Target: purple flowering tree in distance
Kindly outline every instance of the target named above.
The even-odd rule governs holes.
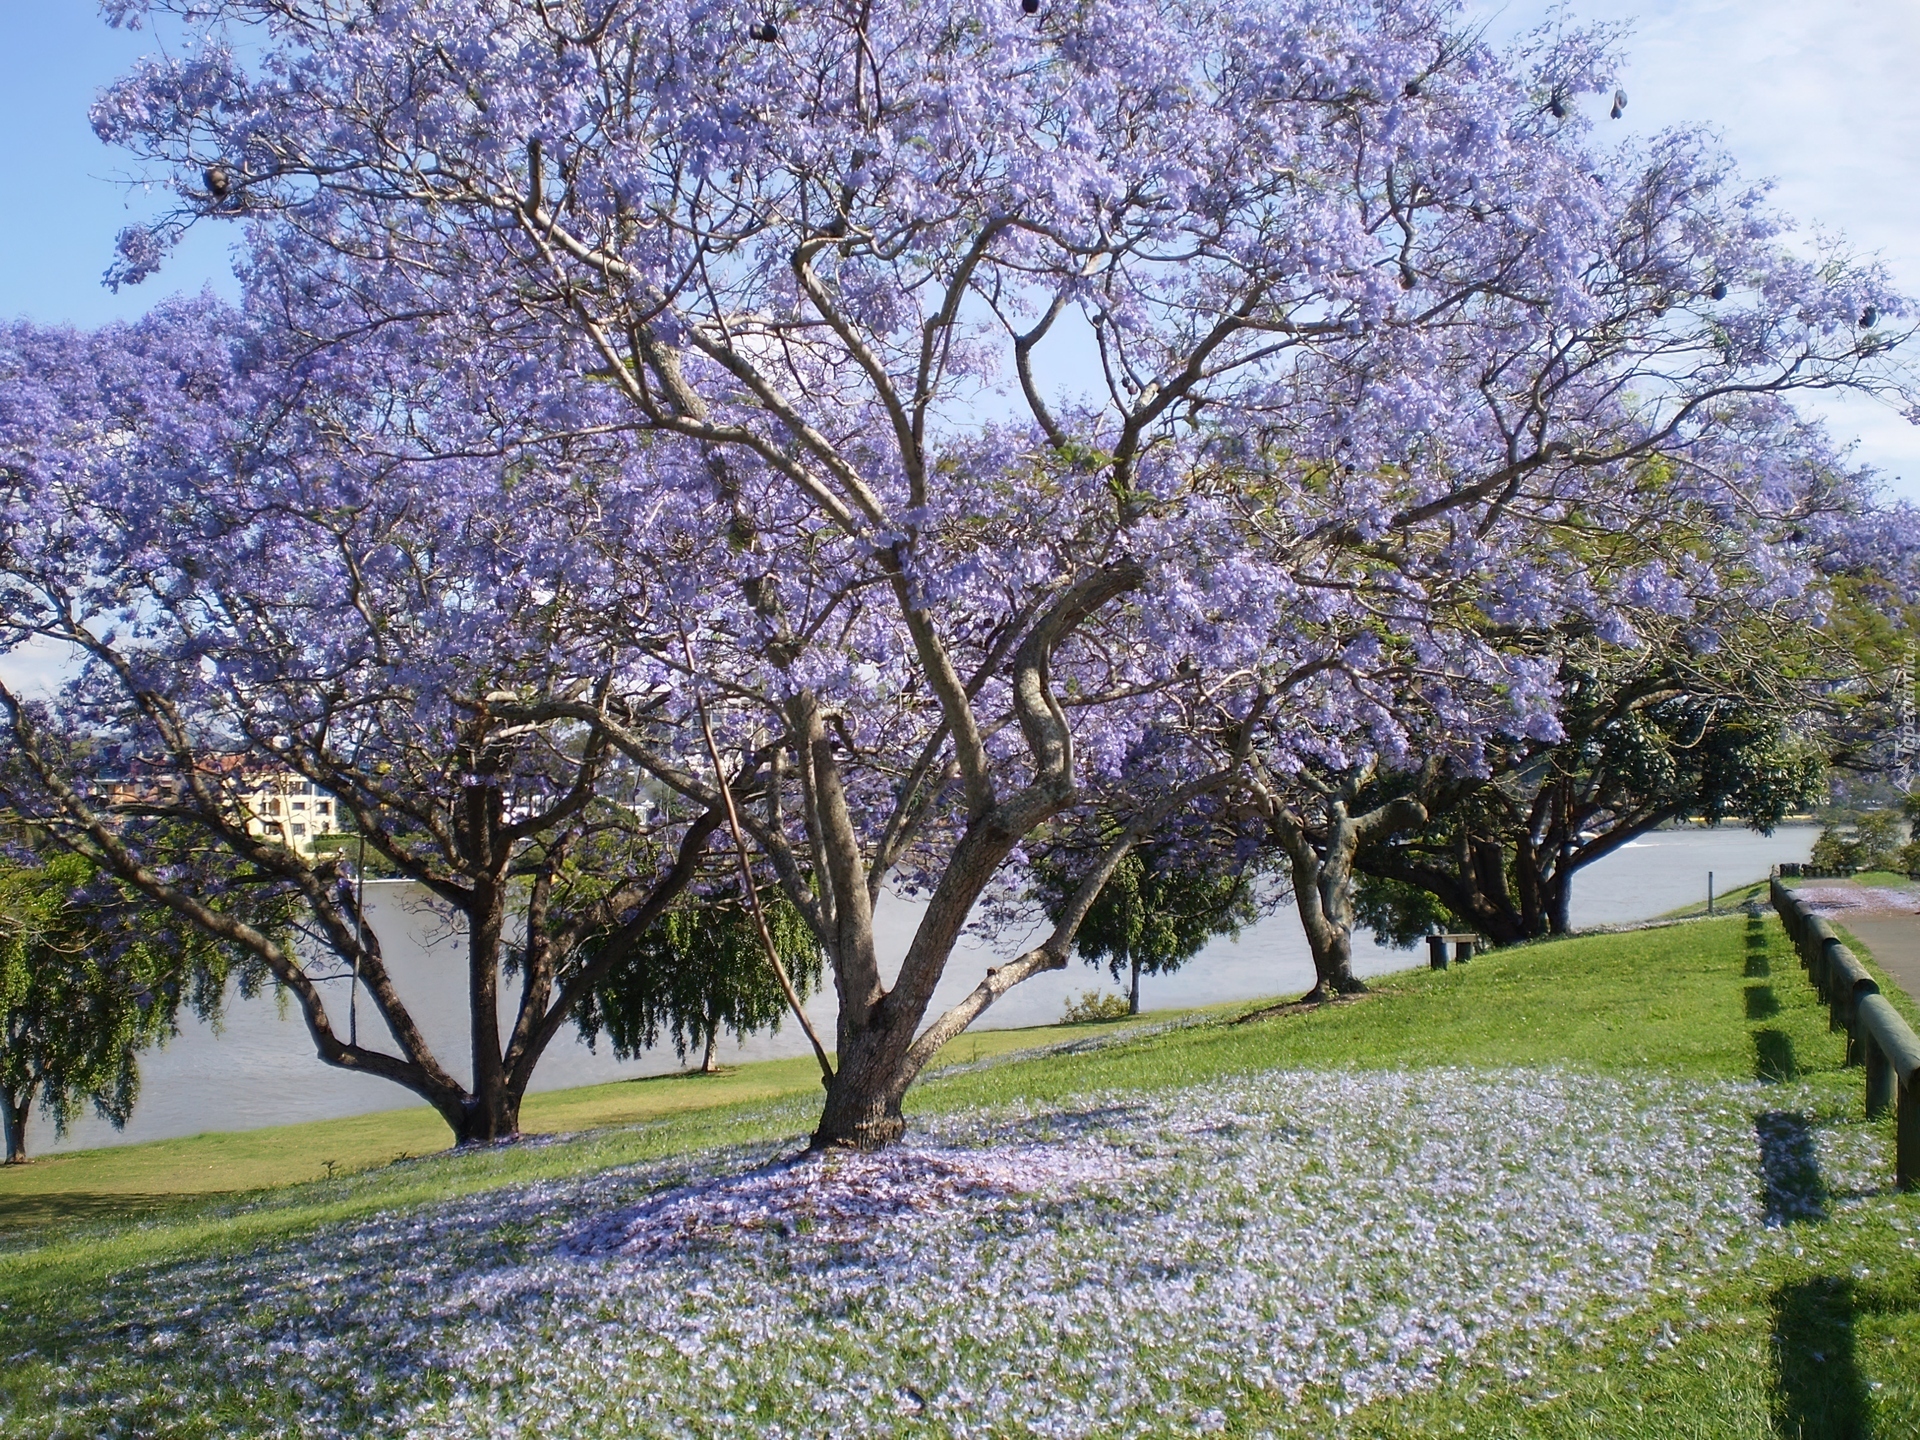
[[[245,224],[249,313],[391,404],[355,416],[381,454],[403,449],[416,386],[458,382],[474,402],[437,439],[445,453],[515,454],[535,474],[584,444],[598,451],[595,489],[636,522],[596,556],[566,628],[604,637],[618,657],[556,661],[539,684],[505,685],[488,713],[514,725],[576,724],[700,812],[726,807],[726,777],[760,787],[739,820],[825,948],[839,995],[838,1053],[815,1143],[881,1145],[901,1133],[900,1097],[936,1049],[1020,979],[1066,963],[1078,919],[1129,846],[1198,794],[1227,785],[1266,721],[1312,703],[1321,729],[1373,723],[1315,677],[1452,645],[1469,603],[1539,623],[1607,607],[1543,551],[1594,497],[1747,505],[1747,472],[1685,462],[1741,415],[1798,386],[1886,386],[1905,307],[1874,266],[1786,251],[1762,202],[1694,135],[1613,151],[1592,145],[1580,106],[1611,85],[1606,46],[1580,34],[1493,53],[1430,0],[1126,0],[1024,11],[1012,2],[797,5],[770,22],[749,4],[626,0],[199,0],[179,7],[197,40],[140,68],[99,102],[96,127],[170,178],[178,211],[122,238],[117,280],[139,280],[188,224],[229,217]],[[956,937],[1042,829],[1145,752],[1118,836],[1041,944],[995,968],[945,1016],[927,1015]],[[925,892],[921,923],[890,982],[873,945],[872,905],[890,878]],[[455,512],[476,502],[450,464],[439,503]],[[571,503],[559,482],[512,508]],[[1484,670],[1471,645],[1434,668]]]
[[[1764,832],[1824,793],[1827,767],[1862,768],[1872,740],[1888,732],[1891,688],[1920,571],[1920,529],[1910,508],[1876,508],[1867,475],[1849,471],[1815,430],[1800,428],[1755,451],[1780,479],[1771,520],[1798,562],[1799,577],[1742,561],[1728,521],[1692,527],[1677,519],[1649,536],[1658,544],[1683,544],[1697,555],[1692,584],[1636,618],[1631,644],[1619,644],[1579,625],[1515,636],[1509,641],[1555,666],[1560,696],[1554,733],[1499,736],[1485,746],[1477,767],[1388,783],[1422,800],[1428,820],[1400,837],[1379,836],[1361,849],[1362,909],[1380,932],[1405,941],[1429,920],[1448,915],[1501,944],[1567,931],[1573,878],[1579,871],[1663,822],[1682,817],[1740,821]]]
[[[397,1082],[435,1106],[462,1143],[515,1135],[521,1099],[547,1044],[694,876],[720,814],[662,802],[590,726],[504,722],[492,706],[607,667],[607,639],[556,625],[571,586],[592,584],[591,549],[621,543],[620,520],[564,462],[517,470],[489,456],[430,459],[424,444],[402,457],[339,443],[381,428],[366,407],[389,397],[268,353],[223,308],[206,301],[166,305],[139,324],[86,336],[19,325],[0,332],[0,474],[6,484],[4,636],[68,647],[70,679],[49,702],[0,686],[5,735],[0,794],[13,810],[266,971],[293,996],[323,1061]],[[310,856],[250,820],[260,776],[303,779],[333,798],[355,834],[345,853],[418,882],[463,930],[468,949],[469,1081],[427,1041],[395,984],[380,938],[339,855]],[[351,976],[378,1018],[374,1036],[327,1008],[320,975]],[[170,858],[181,835],[239,860],[211,885]],[[446,394],[412,383],[405,429],[426,436]],[[302,918],[303,939],[258,923],[263,896]],[[517,1006],[502,991],[502,960],[521,980]]]
[[[1324,680],[1347,690],[1346,704],[1299,707],[1267,720],[1246,774],[1251,807],[1285,861],[1317,971],[1310,1000],[1366,988],[1351,972],[1355,870],[1402,852],[1394,837],[1426,829],[1431,812],[1524,785],[1536,803],[1519,856],[1490,868],[1534,878],[1537,856],[1552,877],[1540,887],[1562,931],[1570,873],[1696,801],[1704,813],[1747,803],[1671,784],[1651,794],[1645,773],[1629,814],[1595,798],[1576,818],[1562,813],[1573,792],[1546,759],[1591,746],[1598,709],[1615,719],[1689,695],[1696,703],[1681,744],[1697,747],[1716,723],[1751,741],[1712,781],[1751,796],[1758,824],[1778,819],[1777,803],[1805,790],[1813,737],[1805,736],[1771,768],[1761,764],[1762,740],[1796,717],[1809,720],[1833,688],[1857,680],[1862,619],[1894,609],[1913,588],[1916,531],[1910,511],[1877,506],[1871,474],[1850,469],[1817,428],[1772,405],[1729,411],[1685,453],[1659,456],[1660,480],[1611,495],[1600,491],[1535,518],[1543,545],[1460,607],[1435,604],[1444,587],[1430,582],[1419,599],[1426,639],[1410,614],[1394,625],[1398,661],[1329,669]],[[1679,467],[1748,477],[1711,504],[1699,487],[1667,483]],[[1503,943],[1517,937],[1483,908],[1458,904],[1455,913]],[[1619,789],[1635,785],[1615,767],[1609,779],[1588,778],[1619,809]],[[1543,611],[1535,597],[1544,590],[1580,599]],[[1443,639],[1431,631],[1451,610],[1457,633]],[[1844,598],[1842,624],[1827,625],[1837,595]],[[1597,707],[1591,693],[1604,675],[1605,704]],[[1419,569],[1415,556],[1401,557],[1403,574]]]

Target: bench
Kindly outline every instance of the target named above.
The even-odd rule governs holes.
[[[1483,937],[1476,933],[1447,933],[1437,932],[1425,936],[1430,952],[1430,969],[1441,970],[1447,968],[1449,963],[1448,946],[1452,946],[1452,962],[1458,964],[1465,964],[1476,952],[1476,948],[1484,944]]]

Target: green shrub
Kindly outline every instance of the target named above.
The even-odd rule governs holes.
[[[1845,811],[1832,815],[1814,844],[1809,863],[1818,872],[1846,875],[1865,870],[1907,870],[1907,856],[1902,848],[1902,818],[1894,811]]]
[[[1104,1022],[1127,1018],[1130,1012],[1127,996],[1091,989],[1068,1003],[1061,1017],[1061,1024],[1078,1024]]]

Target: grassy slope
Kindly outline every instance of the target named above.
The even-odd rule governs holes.
[[[1840,1046],[1774,922],[1733,919],[1543,944],[1474,961],[1463,970],[1399,975],[1359,1002],[1243,1023],[1209,1023],[1161,1031],[1123,1044],[954,1072],[915,1091],[913,1109],[942,1110],[1020,1099],[1048,1102],[1108,1089],[1162,1088],[1270,1067],[1562,1066],[1792,1082],[1779,1093],[1820,1125],[1859,1128],[1859,1072],[1839,1068]],[[1350,1416],[1357,1435],[1603,1436],[1920,1435],[1920,1259],[1909,1245],[1920,1230],[1920,1200],[1880,1190],[1795,1227],[1791,1245],[1770,1248],[1750,1270],[1721,1279],[1692,1316],[1654,1311],[1624,1320],[1602,1366],[1587,1352],[1569,1352],[1553,1369],[1469,1407],[1449,1388]],[[137,1267],[263,1242],[358,1213],[739,1139],[792,1133],[797,1110],[762,1096],[812,1088],[804,1068],[747,1067],[729,1080],[654,1081],[553,1096],[555,1127],[650,1116],[649,1121],[540,1146],[411,1161],[341,1179],[293,1186],[246,1201],[172,1200],[164,1216],[138,1225],[105,1220],[117,1202],[96,1186],[95,1217],[43,1228],[40,1243],[0,1260],[0,1307],[10,1351],[58,1352],[93,1323],[114,1275]],[[221,1163],[191,1149],[212,1140],[153,1147],[147,1194],[190,1188],[189,1166]],[[0,1367],[0,1385],[22,1398],[36,1388],[34,1364]],[[980,1053],[1053,1037],[1029,1031],[980,1035]],[[727,1083],[735,1103],[688,1109]],[[319,1130],[343,1149],[348,1132],[305,1126],[282,1140]],[[1258,1423],[1292,1431],[1295,1419],[1276,1413]]]
[[[228,1198],[361,1171],[446,1149],[447,1127],[432,1110],[423,1106],[331,1120],[63,1153],[37,1159],[25,1166],[0,1167],[0,1248],[32,1237],[27,1233],[53,1222],[151,1217],[180,1209],[182,1200]],[[533,1094],[525,1102],[522,1118],[527,1135],[552,1135],[639,1124],[691,1111],[707,1111],[818,1091],[816,1063],[809,1057],[749,1064],[709,1075],[695,1073],[653,1077]],[[1047,1027],[1023,1030],[990,1030],[962,1036],[944,1049],[939,1061],[952,1065],[1086,1036],[1088,1027]],[[1124,1032],[1128,1025],[1095,1027]]]

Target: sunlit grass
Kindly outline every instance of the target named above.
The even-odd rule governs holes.
[[[1708,1264],[1676,1290],[1650,1289],[1630,1314],[1559,1341],[1544,1333],[1468,1349],[1409,1387],[1390,1383],[1350,1409],[1321,1382],[1265,1402],[1213,1374],[1214,1361],[1179,1362],[1215,1343],[1197,1330],[1156,1361],[1190,1409],[1244,1435],[1713,1436],[1920,1435],[1920,1200],[1891,1192],[1890,1124],[1860,1120],[1860,1084],[1774,920],[1737,918],[1542,944],[1478,959],[1463,969],[1396,975],[1356,1002],[1236,1024],[1218,1016],[1075,1053],[994,1061],[998,1047],[1111,1036],[1102,1027],[962,1037],[953,1070],[913,1094],[918,1131],[974,1138],[986,1115],[1045,1117],[1123,1096],[1157,1114],[1207,1107],[1302,1126],[1287,1107],[1423,1084],[1476,1134],[1505,1134],[1531,1088],[1577,1100],[1592,1074],[1590,1130],[1637,1137],[1673,1107],[1746,1107],[1754,1115],[1702,1151],[1727,1205],[1776,1220],[1751,1222],[1749,1250]],[[809,1123],[818,1081],[797,1061],[793,1070],[601,1087],[554,1097],[554,1129],[629,1122],[543,1145],[421,1159],[236,1200],[179,1200],[157,1221],[69,1220],[0,1265],[0,1323],[11,1362],[0,1371],[0,1424],[48,1434],[62,1408],[75,1424],[111,1415],[154,1434],[239,1433],[295,1422],[293,1399],[253,1393],[193,1350],[133,1354],[107,1334],[196,1275],[211,1295],[376,1227],[382,1234],[472,1214],[493,1227],[463,1265],[535,1268],[552,1241],[544,1196],[634,1194],[687,1174],[721,1174],[790,1145]],[[683,1367],[667,1366],[631,1394],[608,1381],[554,1383],[549,1420],[571,1405],[608,1406],[598,1433],[661,1433],[632,1416]],[[1281,1231],[1306,1265],[1395,1243],[1399,1202],[1345,1239]],[[1016,1409],[982,1431],[954,1411],[887,1400],[901,1434],[1033,1434]],[[438,1374],[410,1389],[408,1403],[434,1404],[435,1433],[486,1433],[487,1423],[459,1400],[464,1373]],[[827,1359],[879,1379],[912,1370],[884,1327],[858,1347],[835,1341]],[[1190,1173],[1200,1190],[1263,1173],[1232,1139]],[[313,1295],[320,1312],[345,1300],[326,1286],[390,1284],[368,1253],[368,1274],[344,1269]],[[736,1394],[777,1409],[789,1384],[745,1375]],[[1068,1376],[1059,1415],[1069,1415],[1100,1387]],[[394,1421],[392,1405],[373,1402],[350,1423],[369,1430]],[[640,1352],[646,1307],[609,1332]],[[1390,1114],[1413,1114],[1404,1104],[1351,1133],[1363,1156]],[[1017,1225],[1016,1203],[952,1223]],[[1265,1207],[1304,1193],[1282,1166]],[[1081,1220],[1038,1231],[1071,1248]],[[698,1414],[700,1377],[688,1370],[684,1397]],[[1693,1241],[1676,1235],[1670,1257],[1684,1268]],[[558,1336],[585,1299],[554,1310]],[[1200,1254],[1232,1253],[1197,1230]],[[282,1363],[253,1356],[257,1383]],[[139,1415],[139,1394],[174,1398]],[[732,1415],[737,1433],[757,1433],[751,1415]],[[1091,1338],[1061,1374],[1099,1351]],[[1489,1304],[1468,1285],[1457,1307]],[[624,1179],[596,1174],[638,1164]]]

